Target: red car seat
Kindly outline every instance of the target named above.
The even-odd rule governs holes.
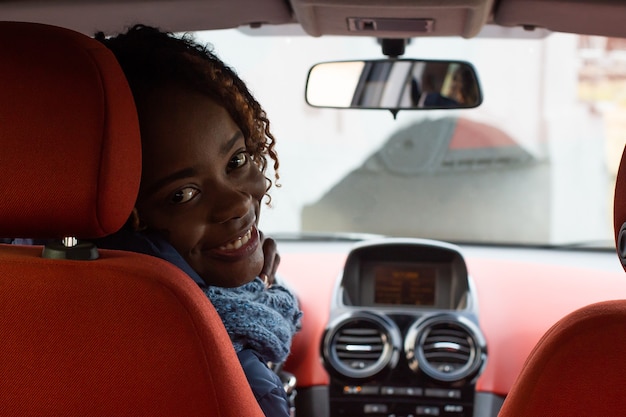
[[[595,303],[572,312],[551,327],[532,350],[521,372],[505,400],[498,417],[548,416],[555,417],[590,416],[623,416],[626,409],[626,357],[624,350],[626,343],[626,300],[621,299]],[[614,202],[614,223],[616,244],[622,265],[626,268],[626,151],[622,157],[616,184]]]
[[[162,260],[140,254],[102,250],[83,242],[73,247],[0,245],[0,414],[18,416],[263,416],[251,391],[221,320],[203,292],[182,271]],[[0,236],[38,238],[97,238],[116,231],[128,220],[139,186],[141,152],[138,122],[130,90],[113,54],[96,40],[66,29],[31,23],[0,22],[0,173]]]

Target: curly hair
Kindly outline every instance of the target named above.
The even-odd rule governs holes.
[[[177,36],[154,27],[139,24],[130,28],[127,32],[108,38],[100,31],[94,37],[109,48],[115,55],[125,74],[131,89],[136,99],[147,91],[174,82],[203,93],[223,106],[244,135],[246,146],[254,162],[265,175],[269,157],[273,162],[275,181],[279,178],[278,170],[279,162],[275,147],[275,140],[270,130],[270,123],[264,110],[232,68],[228,66],[207,46],[199,44],[188,34]],[[266,174],[268,204],[272,201],[268,192],[274,182]]]

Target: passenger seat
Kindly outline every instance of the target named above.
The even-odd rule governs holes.
[[[113,54],[96,40],[71,30],[34,23],[0,22],[0,195],[0,237],[58,239],[58,243],[44,246],[0,244],[0,415],[23,416],[170,416],[264,417],[249,387],[219,316],[202,291],[182,271],[162,260],[135,253],[98,249],[87,241],[115,232],[125,223],[134,204],[140,180],[141,149],[138,124],[131,92]]]

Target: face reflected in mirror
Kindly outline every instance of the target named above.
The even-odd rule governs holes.
[[[318,64],[311,68],[307,81],[306,96],[307,103],[314,107],[411,110],[424,109],[476,108],[483,100],[475,70],[469,63],[457,61],[413,60],[384,60],[330,62]]]
[[[450,99],[454,100],[462,106],[473,106],[479,101],[479,89],[473,72],[468,66],[458,64],[460,65],[451,65],[448,67],[454,69],[450,77],[449,73],[450,81],[446,91],[442,88],[442,93],[446,94]]]

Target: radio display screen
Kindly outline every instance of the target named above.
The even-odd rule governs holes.
[[[373,266],[374,292],[374,303],[378,304],[395,305],[420,306],[431,307],[435,305],[436,293],[437,268],[431,267],[406,264],[389,264],[381,264]]]

